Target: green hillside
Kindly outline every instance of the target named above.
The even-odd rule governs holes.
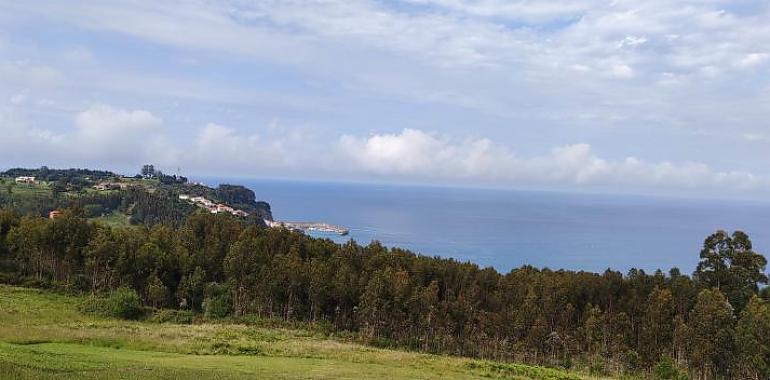
[[[83,314],[77,310],[83,298],[24,288],[0,286],[0,379],[232,379],[276,378],[285,379],[353,379],[372,378],[395,379],[582,379],[586,377],[551,369],[374,348],[330,337],[310,330],[267,327],[267,324],[204,323],[180,324],[126,321]]]
[[[244,212],[240,217],[245,217],[255,224],[263,225],[263,219],[273,219],[269,203],[257,200],[253,191],[239,185],[221,184],[215,188],[196,183],[189,183],[186,178],[166,175],[158,171],[142,176],[127,177],[110,172],[85,169],[51,169],[44,167],[37,169],[14,168],[0,173],[0,208],[12,210],[23,215],[48,216],[50,211],[77,207],[85,217],[114,227],[163,224],[178,225],[190,214],[201,212],[201,208],[179,198],[180,195],[203,197],[210,202],[230,206]],[[16,177],[34,177],[32,182],[16,183]]]

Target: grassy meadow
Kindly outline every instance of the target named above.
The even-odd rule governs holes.
[[[191,325],[119,320],[84,314],[77,310],[82,298],[38,290],[0,285],[0,378],[5,379],[240,379],[270,378],[289,379],[537,379],[545,380],[584,379],[588,377],[552,369],[375,348],[326,336],[309,330],[259,326],[231,323],[195,323]]]

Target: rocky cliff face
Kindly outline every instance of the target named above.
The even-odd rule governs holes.
[[[241,209],[257,216],[261,219],[273,220],[270,205],[264,201],[257,201],[254,191],[241,185],[222,184],[213,191],[216,199],[235,208]]]
[[[268,220],[272,221],[273,219],[271,208],[270,204],[264,201],[256,202],[255,214],[260,218],[264,220]]]

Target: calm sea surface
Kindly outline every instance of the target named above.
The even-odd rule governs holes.
[[[770,204],[730,201],[695,200],[617,195],[603,195],[401,186],[278,181],[272,180],[208,180],[209,185],[221,182],[242,184],[254,190],[258,199],[270,202],[275,220],[296,221],[320,221],[340,225],[351,229],[348,238],[330,234],[313,234],[342,242],[351,238],[364,244],[376,239],[388,246],[404,247],[425,255],[448,257],[494,267],[503,272],[525,264],[541,267],[602,271],[608,267],[625,271],[633,266],[647,270],[676,267],[689,274],[695,268],[703,238],[717,229],[741,229],[750,234],[756,251],[770,254]]]

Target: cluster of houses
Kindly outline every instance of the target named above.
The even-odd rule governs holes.
[[[36,179],[36,177],[32,176],[21,176],[15,178],[15,182],[18,184],[34,184]]]
[[[128,183],[118,182],[102,182],[93,186],[94,189],[98,191],[114,190],[118,190],[125,189],[128,187]]]
[[[212,213],[229,213],[237,216],[244,217],[248,216],[249,214],[243,210],[235,209],[231,207],[224,204],[219,204],[205,198],[201,196],[192,196],[184,194],[180,194],[178,199],[182,200],[187,201],[200,207],[204,208],[208,210]]]
[[[294,231],[303,232],[312,231],[328,233],[335,233],[344,236],[349,234],[349,230],[347,228],[320,222],[294,222],[276,221],[264,219],[265,224],[269,227],[274,228],[285,228]]]

